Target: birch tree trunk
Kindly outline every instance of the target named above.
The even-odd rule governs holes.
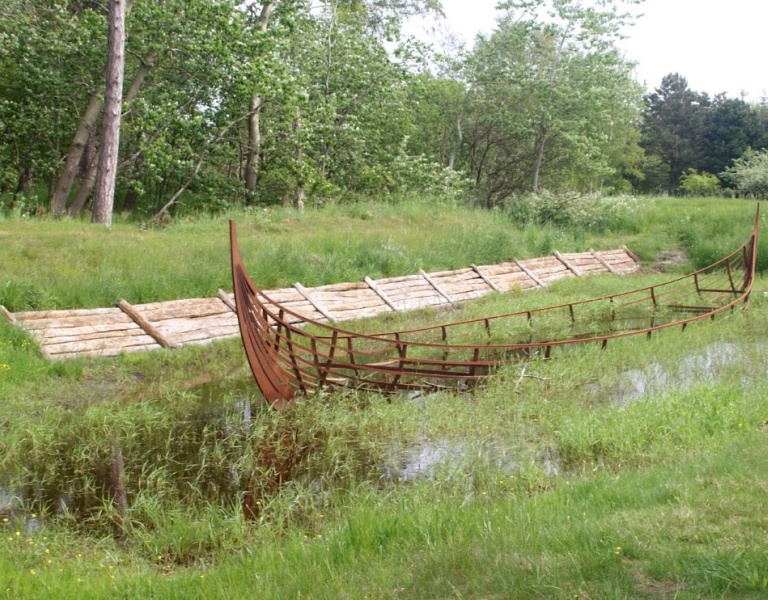
[[[245,189],[250,194],[255,193],[258,174],[261,146],[260,117],[260,111],[263,104],[263,98],[256,92],[251,98],[249,106],[248,133],[248,144],[246,154],[245,181]],[[277,0],[265,0],[258,18],[258,29],[259,33],[265,33],[268,27],[271,13]]]
[[[295,148],[295,160],[297,181],[294,193],[294,208],[303,212],[305,193],[302,164],[302,143],[300,138],[301,126],[301,112],[300,107],[296,106],[296,114],[293,127],[296,147]]]
[[[125,32],[125,0],[110,0],[109,15],[109,44],[107,68],[105,101],[102,131],[93,207],[92,222],[111,226],[112,217],[118,156],[122,105],[122,95],[124,68]]]

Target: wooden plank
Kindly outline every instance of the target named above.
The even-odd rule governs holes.
[[[234,299],[230,297],[230,295],[222,289],[220,287],[217,292],[217,296],[232,312],[236,312],[236,307]]]
[[[572,273],[578,277],[582,277],[583,276],[580,270],[567,259],[560,253],[556,250],[554,250],[553,255],[567,267]]]
[[[519,261],[515,261],[515,264],[533,281],[540,287],[542,287],[545,285],[542,280],[541,280],[531,271],[524,265]]]
[[[99,324],[123,325],[132,323],[130,317],[117,308],[112,308],[109,313],[100,313],[88,315],[66,316],[59,318],[46,317],[38,319],[34,318],[19,318],[19,313],[16,313],[17,322],[23,326],[26,330],[45,330],[51,328],[72,328],[92,326]]]
[[[130,331],[99,331],[74,335],[68,335],[65,333],[54,333],[45,337],[42,341],[45,346],[54,346],[58,344],[82,342],[89,342],[95,340],[109,340],[114,339],[127,340],[135,338],[147,338],[141,343],[153,343],[155,340],[140,328],[137,327]]]
[[[43,329],[31,330],[43,339],[48,339],[56,337],[71,337],[75,338],[83,336],[104,335],[132,335],[138,332],[144,334],[144,330],[134,322],[129,320],[124,323],[116,324],[111,323],[103,324],[98,324],[76,327],[56,327],[54,326]]]
[[[364,279],[364,281],[385,303],[392,311],[397,312],[398,308],[388,295],[379,287],[378,283],[366,276]]]
[[[76,358],[84,356],[103,357],[109,357],[124,353],[131,353],[145,351],[158,350],[160,348],[153,339],[151,344],[143,345],[139,345],[121,348],[105,348],[101,350],[93,351],[73,350],[75,351],[58,351],[47,356],[48,359],[57,361]]]
[[[52,310],[46,311],[23,311],[14,314],[17,319],[26,321],[42,319],[59,319],[73,317],[92,317],[96,315],[101,315],[118,312],[115,308],[97,308],[95,309]]]
[[[419,269],[420,274],[448,303],[455,304],[455,303],[451,298],[423,269]]]
[[[52,355],[64,352],[76,352],[99,355],[104,352],[111,351],[115,354],[125,348],[136,346],[147,346],[149,342],[155,349],[159,349],[160,345],[155,342],[151,337],[147,335],[143,339],[139,337],[125,338],[127,337],[113,338],[108,340],[98,339],[82,341],[68,342],[57,344],[47,345],[46,350]]]
[[[144,314],[154,310],[177,310],[182,312],[187,311],[192,311],[196,310],[198,306],[208,306],[215,297],[205,297],[203,298],[192,298],[176,300],[153,302],[133,305],[134,308]]]
[[[310,291],[297,282],[294,284],[294,288],[321,314],[327,319],[335,323],[336,319],[317,299],[316,299]]]
[[[148,311],[144,311],[136,310],[148,321],[156,325],[161,322],[168,320],[179,319],[195,319],[220,316],[226,316],[232,314],[231,310],[217,298],[212,298],[210,303],[198,306],[196,311],[182,310],[178,308],[166,310],[158,308]]]
[[[165,338],[157,328],[156,328],[128,303],[122,299],[117,302],[117,306],[130,317],[150,336],[158,342],[163,348],[173,348],[177,346]]]
[[[6,309],[3,305],[0,305],[0,315],[1,315],[11,324],[16,325],[17,323],[16,319],[15,318],[12,313]]]
[[[495,292],[500,292],[501,290],[483,274],[479,267],[472,263],[471,267],[474,271],[483,281],[487,285]]]

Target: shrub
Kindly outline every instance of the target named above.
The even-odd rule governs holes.
[[[681,177],[680,190],[686,195],[700,197],[712,197],[717,195],[720,187],[718,178],[716,176],[706,172],[699,173],[694,169],[690,169]]]
[[[599,233],[608,230],[620,228],[623,222],[637,210],[637,200],[632,196],[625,195],[613,196],[606,196],[599,194],[589,194],[567,193],[556,194],[546,191],[521,197],[513,201],[508,210],[512,219],[523,224],[535,223],[540,224],[550,224],[587,230]]]

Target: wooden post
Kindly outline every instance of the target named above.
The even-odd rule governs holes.
[[[0,305],[0,315],[2,315],[10,324],[17,325],[17,322],[15,317],[2,305]]]
[[[364,279],[365,283],[387,304],[392,311],[397,312],[399,310],[392,299],[379,287],[375,281],[370,278],[366,276]]]
[[[420,269],[419,272],[422,277],[436,290],[441,297],[445,299],[448,303],[455,304],[455,303],[450,297],[423,269]]]
[[[122,299],[117,302],[117,306],[125,313],[140,327],[159,344],[163,347],[168,349],[177,347],[177,345],[171,342],[155,327],[140,314],[136,309],[123,299]]]
[[[336,322],[335,317],[315,298],[311,292],[299,283],[295,283],[294,287],[311,305],[327,319],[332,322]]]
[[[521,262],[516,260],[512,262],[514,262],[530,279],[531,279],[540,287],[544,287],[544,282],[540,279],[529,269]]]
[[[590,250],[592,256],[602,264],[611,274],[618,275],[618,271],[616,270],[596,252],[594,250]]]
[[[113,442],[112,445],[112,458],[110,466],[110,488],[113,498],[114,506],[118,516],[118,521],[116,524],[116,534],[119,539],[125,536],[125,526],[128,516],[128,504],[125,486],[124,469],[124,461],[121,447]]]
[[[483,281],[487,285],[493,290],[497,292],[501,292],[501,290],[481,272],[479,268],[474,264],[472,264],[471,267],[473,270]]]
[[[236,312],[236,306],[233,300],[229,296],[223,289],[219,288],[217,292],[217,296],[232,312]]]
[[[561,263],[577,277],[582,277],[583,275],[580,270],[573,265],[562,255],[556,250],[552,253]]]

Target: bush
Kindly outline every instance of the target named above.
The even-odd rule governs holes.
[[[563,227],[570,227],[599,233],[609,230],[619,229],[627,218],[637,211],[637,200],[632,196],[625,195],[613,196],[604,196],[600,194],[588,194],[568,193],[554,194],[547,191],[520,197],[513,201],[508,210],[510,216],[514,221],[524,224],[551,224]]]
[[[719,181],[716,176],[706,172],[699,173],[694,169],[689,169],[681,178],[680,189],[685,195],[699,197],[713,197],[717,195],[720,187]]]
[[[732,184],[744,195],[749,195],[759,198],[764,198],[768,196],[768,149],[757,151],[749,149],[740,158],[734,159],[733,166],[729,167],[721,175],[723,179]]]

